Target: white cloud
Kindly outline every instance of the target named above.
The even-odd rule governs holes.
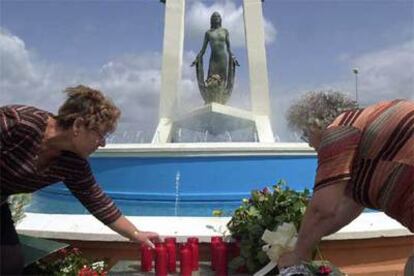
[[[346,64],[346,68],[352,68],[356,67],[359,69],[358,80],[359,101],[362,106],[376,103],[380,101],[404,98],[414,100],[414,40],[392,46],[379,50],[352,57],[350,54],[341,54],[338,60]],[[286,112],[290,105],[303,94],[309,91],[330,90],[340,91],[354,98],[354,91],[355,79],[351,77],[351,72],[347,72],[347,76],[336,82],[328,83],[323,83],[313,86],[305,87],[300,83],[295,87],[291,87],[287,89],[281,89],[278,84],[269,85],[275,89],[273,90],[272,107],[273,125],[275,133],[279,135],[283,141],[290,141],[295,140],[295,134],[288,129],[285,117]]]
[[[210,27],[210,17],[213,12],[218,11],[222,17],[222,26],[229,30],[231,46],[234,47],[244,47],[245,45],[244,23],[243,14],[243,8],[241,5],[237,6],[232,0],[216,2],[209,6],[202,2],[197,2],[191,3],[188,11],[186,15],[186,22],[185,26],[188,37],[196,41],[200,41],[204,38],[204,34]],[[266,44],[270,44],[274,42],[276,37],[276,29],[272,23],[272,22],[264,18],[264,22],[265,40]]]
[[[56,64],[47,64],[33,58],[34,54],[26,48],[24,41],[4,29],[0,29],[0,59],[1,63],[0,86],[0,105],[13,104],[27,104],[36,106],[55,113],[59,106],[64,100],[64,95],[61,91],[66,87],[77,85],[81,83],[100,89],[114,100],[123,112],[120,127],[121,132],[132,124],[136,130],[146,130],[147,141],[153,133],[149,134],[155,127],[158,119],[158,113],[160,82],[161,55],[157,53],[143,53],[139,55],[131,55],[119,57],[106,63],[99,71],[87,72],[80,70],[68,70]]]
[[[359,69],[358,78],[358,93],[362,103],[371,103],[383,100],[399,98],[403,98],[414,99],[414,39],[405,43],[369,53],[364,54],[351,60],[352,67],[356,67]]]
[[[13,103],[17,103],[37,105],[50,110],[50,103],[58,102],[61,95],[51,93],[52,86],[50,86],[51,76],[49,72],[53,72],[53,70],[48,71],[41,63],[35,61],[33,56],[26,48],[24,41],[9,32],[5,28],[0,28],[0,64],[1,68],[0,81],[0,104],[3,105]]]

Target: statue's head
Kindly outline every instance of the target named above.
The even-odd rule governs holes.
[[[210,20],[211,26],[211,28],[214,28],[221,27],[221,17],[220,13],[216,11],[217,12],[214,12],[211,16]]]

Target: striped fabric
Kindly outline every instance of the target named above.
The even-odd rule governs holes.
[[[314,191],[341,181],[347,181],[347,194],[357,202],[367,207],[381,210],[407,227],[414,233],[414,101],[397,100],[390,102],[384,102],[362,109],[345,112],[338,117],[334,121],[323,133],[321,144],[318,150],[318,166]]]
[[[120,217],[121,213],[114,203],[102,190],[97,184],[89,165],[88,161],[71,152],[63,151],[59,157],[46,169],[42,171],[38,171],[36,167],[36,161],[46,127],[48,118],[51,114],[33,107],[20,105],[0,107],[0,147],[1,151],[0,162],[0,192],[3,199],[11,194],[33,192],[52,184],[62,181],[68,188],[93,215],[105,224],[110,224]]]

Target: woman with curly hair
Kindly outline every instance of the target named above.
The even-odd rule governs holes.
[[[134,242],[152,244],[150,239],[159,239],[158,234],[153,232],[140,231],[127,219],[123,216],[112,200],[102,190],[97,183],[86,158],[100,146],[105,146],[105,139],[107,135],[115,130],[121,111],[99,91],[82,85],[75,87],[70,87],[65,90],[68,97],[61,107],[56,115],[31,106],[19,105],[12,105],[0,107],[0,148],[1,152],[0,167],[1,219],[1,275],[20,274],[23,267],[23,259],[17,234],[13,224],[9,207],[7,201],[8,196],[13,194],[34,192],[49,185],[62,181],[79,200],[95,217],[118,233]]]
[[[312,92],[305,95],[289,109],[287,116],[290,127],[302,131],[302,138],[318,152],[318,165],[313,195],[302,222],[294,251],[281,256],[278,263],[282,275],[307,275],[302,262],[310,261],[313,250],[324,236],[334,233],[359,216],[365,207],[380,210],[414,232],[414,101],[398,100],[383,102],[360,109],[357,104],[338,92]]]

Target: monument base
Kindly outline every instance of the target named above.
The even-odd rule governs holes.
[[[196,132],[204,133],[216,136],[241,130],[245,130],[256,138],[243,142],[274,142],[273,134],[268,116],[255,115],[251,112],[237,108],[224,105],[217,103],[210,103],[195,109],[175,119],[165,118],[160,119],[156,132],[151,143],[161,143],[182,142],[174,138],[174,133],[178,131],[180,134],[182,130],[188,130]]]

